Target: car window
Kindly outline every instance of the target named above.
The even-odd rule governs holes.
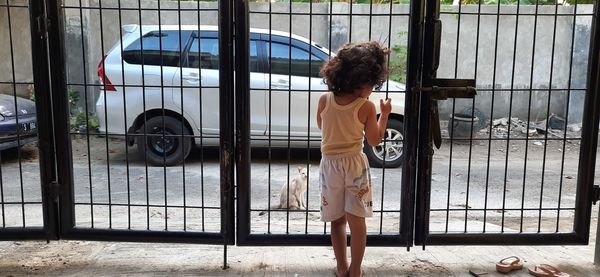
[[[271,74],[277,74],[310,77],[319,77],[319,71],[323,64],[323,60],[313,54],[311,59],[309,61],[309,52],[299,48],[292,46],[290,50],[290,45],[279,43],[275,43],[267,44],[267,53],[273,53],[270,55]],[[290,53],[292,58],[290,61]]]
[[[219,70],[219,43],[217,38],[199,38],[195,37],[193,40],[189,51],[187,67],[192,68],[212,69]],[[254,72],[258,72],[258,65],[257,42],[254,40],[250,40],[250,71]]]
[[[163,66],[179,66],[180,56],[180,47],[183,43],[180,42],[180,31],[154,31],[145,35],[128,46],[123,52],[123,57],[124,61],[130,64],[139,64]]]

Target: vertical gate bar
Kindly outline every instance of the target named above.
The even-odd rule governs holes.
[[[272,89],[271,85],[272,71],[271,72],[272,64],[272,60],[271,56],[272,50],[272,1],[268,1],[269,3],[269,31],[268,68],[268,79],[267,83],[268,93],[268,104],[269,110],[268,121],[269,119],[268,128],[268,193],[269,197],[267,197],[268,203],[267,233],[270,233],[271,229],[271,190],[272,152]]]
[[[530,81],[528,95],[528,109],[526,121],[527,121],[526,130],[524,162],[523,171],[523,182],[521,199],[520,222],[520,227],[519,231],[523,233],[524,206],[525,200],[525,191],[527,180],[527,173],[529,141],[530,140],[529,135],[531,110],[533,89],[533,84],[535,61],[536,56],[535,53],[536,42],[538,17],[539,7],[539,0],[536,0],[534,19],[533,34],[531,66],[530,75]]]
[[[74,192],[72,160],[72,153],[69,130],[68,102],[66,82],[63,31],[63,16],[59,1],[47,1],[47,8],[48,18],[51,23],[48,27],[48,47],[53,50],[49,52],[49,65],[51,76],[52,100],[53,108],[52,113],[54,120],[54,131],[55,139],[57,183],[60,184],[60,222],[63,233],[73,227],[75,214],[74,205]]]
[[[407,55],[408,57],[405,99],[404,152],[404,160],[402,168],[401,191],[401,219],[400,224],[401,230],[401,234],[406,237],[406,246],[408,250],[413,244],[413,237],[416,242],[423,239],[424,233],[416,232],[413,228],[424,224],[425,220],[422,216],[422,211],[417,209],[417,215],[415,215],[415,188],[418,175],[418,169],[417,165],[418,159],[419,136],[417,130],[419,130],[419,106],[420,98],[413,88],[420,86],[422,59],[423,24],[425,5],[425,1],[415,0],[410,0],[410,6]],[[408,133],[407,130],[413,130]]]
[[[549,120],[550,110],[551,97],[553,92],[552,83],[553,85],[554,62],[554,58],[556,43],[556,35],[558,12],[558,5],[555,5],[554,15],[553,30],[552,40],[551,59],[550,66],[549,87],[547,104],[546,111],[546,121],[544,141],[542,166],[541,177],[540,199],[539,203],[538,220],[538,234],[541,230],[542,212],[544,187],[546,164],[546,159],[548,139]],[[565,134],[567,130],[566,126],[564,126]],[[562,175],[560,178],[562,179]]]
[[[241,240],[250,233],[250,211],[251,189],[250,185],[251,179],[251,168],[250,163],[251,159],[250,138],[250,88],[249,55],[249,30],[248,1],[244,0],[236,0],[234,5],[234,9],[236,18],[234,33],[235,33],[235,49],[237,49],[235,57],[235,90],[235,96],[236,102],[235,106],[236,146],[236,160],[238,196],[238,228],[238,240]],[[233,218],[233,204],[232,207],[231,215]]]
[[[450,207],[450,203],[452,183],[452,179],[451,177],[453,165],[452,161],[453,159],[454,147],[454,135],[450,135],[449,142],[450,140],[449,156],[448,175],[447,198],[446,209],[445,230],[446,234],[449,230],[449,225],[450,217],[449,219]],[[456,48],[454,68],[454,78],[458,78],[458,65],[460,50],[460,35],[462,11],[462,1],[459,1],[458,5],[457,16],[457,21],[456,44]],[[454,114],[456,110],[456,99],[452,97],[452,114]],[[450,133],[454,134],[454,126],[452,123]]]
[[[221,232],[223,236],[223,244],[232,244],[234,241],[234,229],[235,212],[233,203],[234,191],[235,173],[234,168],[235,164],[234,139],[234,100],[235,94],[232,79],[234,76],[233,33],[234,29],[231,20],[234,14],[233,5],[232,1],[224,0],[219,0],[218,22],[219,24],[219,85],[220,93],[219,102],[220,118],[219,122],[220,136],[220,168],[221,172],[220,176],[221,196]],[[239,184],[238,188],[239,192],[238,205],[240,211],[244,210],[246,211],[250,209],[249,194],[250,188],[248,183],[244,180],[238,179]],[[249,217],[243,216],[238,216],[238,222],[239,226],[238,235],[245,235],[249,234]],[[244,21],[237,17],[237,21]],[[236,22],[240,25],[244,22]],[[240,144],[240,149],[244,146]]]
[[[0,206],[2,218],[2,228],[6,228],[6,219],[5,206],[4,193],[4,189],[2,167],[2,161],[1,152],[0,154]],[[13,79],[13,86],[15,85],[16,81],[17,80]],[[34,26],[35,25],[31,24],[31,30],[33,30]],[[9,7],[8,1],[7,4],[6,9],[10,8]],[[32,35],[32,41],[33,39],[34,35],[33,37]],[[31,8],[30,11],[31,13]]]
[[[515,73],[516,63],[517,47],[518,31],[519,25],[520,5],[520,0],[517,0],[516,8],[515,25],[515,29],[513,49],[513,56],[511,74],[510,94],[509,101],[509,106],[508,117],[509,119],[507,131],[506,146],[505,165],[502,202],[501,229],[502,234],[504,231],[504,227],[506,210],[506,196],[507,188],[508,168],[511,131],[512,122],[511,124],[514,91]]]
[[[93,209],[94,204],[93,199],[93,188],[91,164],[90,136],[89,131],[89,124],[87,124],[89,121],[88,95],[87,64],[84,30],[83,25],[83,9],[82,0],[79,0],[79,14],[81,23],[80,26],[80,32],[82,44],[81,50],[82,50],[83,81],[84,87],[84,99],[85,103],[86,123],[86,145],[87,151],[88,173],[89,186],[90,206],[90,214],[91,228],[94,228]]]
[[[292,32],[292,1],[289,1],[289,26],[288,49],[288,99],[288,120],[287,124],[288,128],[287,139],[287,177],[286,182],[290,181],[290,173],[291,151],[291,140],[291,122],[292,94],[291,96],[292,88],[291,76],[292,46],[292,40],[291,36]],[[289,226],[290,204],[290,186],[288,183],[286,198],[287,196],[286,204],[287,202],[286,213],[286,234],[289,234]]]
[[[204,148],[203,125],[203,116],[202,101],[199,101],[199,114],[200,136],[200,159],[201,163],[200,170],[201,176],[200,180],[201,190],[201,221],[202,231],[205,232],[205,214],[204,191],[204,168],[205,164],[204,157]],[[200,1],[196,1],[197,5],[197,24],[199,30],[201,19],[200,18],[201,15],[200,10]],[[198,31],[198,55],[200,55],[200,48],[202,41],[200,30]],[[200,94],[199,99],[202,99],[203,93],[203,89],[202,78],[200,78],[199,83],[200,88],[199,89]],[[201,63],[198,63],[198,69],[201,77],[202,75],[202,70]]]
[[[490,166],[491,156],[492,134],[493,127],[494,111],[496,88],[497,59],[498,61],[498,46],[499,28],[501,8],[500,1],[498,1],[497,5],[496,24],[494,44],[494,51],[495,49],[493,65],[492,82],[492,87],[491,92],[492,96],[490,110],[490,121],[488,135],[488,143],[487,164],[486,169],[485,192],[483,224],[483,233],[486,233],[487,213],[488,204],[489,188]]]
[[[382,185],[381,204],[380,222],[379,231],[379,235],[383,234],[383,228],[384,206],[384,197],[386,174],[386,165],[387,147],[388,138],[384,137],[382,140],[384,152],[383,154],[382,169],[382,176],[381,181]],[[388,31],[388,46],[387,44],[388,51],[390,51],[391,37],[391,32],[393,1],[390,1],[390,11],[389,9],[390,17],[390,25]],[[387,100],[389,97],[389,74],[390,54],[388,54],[387,59],[388,75],[386,83],[385,94]],[[370,0],[370,5],[369,28],[369,40],[371,40],[372,17],[373,17],[372,11],[373,7],[373,2],[374,1]]]
[[[333,50],[332,49],[332,38],[333,18],[333,0],[329,0],[329,27],[328,46],[328,58],[330,58]],[[323,234],[326,234],[327,230],[327,222],[323,222]]]
[[[38,140],[40,175],[42,198],[42,208],[44,223],[44,227],[47,239],[58,239],[60,232],[58,202],[50,186],[53,181],[57,178],[55,169],[56,163],[55,157],[54,138],[52,131],[52,118],[49,116],[40,116],[52,114],[50,87],[49,63],[47,52],[47,35],[44,29],[46,15],[45,1],[29,0],[29,9],[31,38],[32,60],[32,70],[35,87],[38,92],[47,92],[45,93],[38,93],[35,98],[38,129]]]
[[[163,151],[162,158],[163,156],[163,173],[164,205],[164,230],[168,232],[168,197],[167,190],[168,192],[167,181],[166,156],[166,151]],[[161,1],[157,1],[158,28],[159,32],[159,53],[161,65],[164,63],[164,56],[163,39],[164,39],[162,27],[161,8]],[[167,129],[166,128],[165,117],[166,117],[165,108],[164,89],[165,91],[164,82],[164,68],[160,65],[160,82],[161,100],[162,126],[163,130]],[[160,136],[164,143],[166,137],[164,130]],[[151,136],[157,136],[154,132]]]
[[[121,67],[121,76],[123,84],[123,114],[124,123],[125,151],[126,171],[127,203],[127,215],[128,229],[131,229],[131,200],[130,177],[129,152],[129,147],[128,140],[129,142],[127,123],[127,115],[126,88],[125,72],[124,67],[124,59],[120,59]],[[119,33],[119,41],[121,57],[123,57],[124,50],[123,45],[123,39],[122,20],[121,1],[117,1],[117,5]]]
[[[583,114],[581,148],[585,151],[580,151],[579,165],[576,194],[576,212],[574,218],[574,229],[580,242],[589,243],[589,237],[591,217],[591,198],[595,175],[596,153],[598,138],[598,128],[600,113],[600,72],[600,30],[598,21],[600,16],[600,10],[597,2],[594,6],[594,15],[592,20],[587,77],[587,88],[585,98]],[[600,257],[600,248],[597,243],[596,253],[596,257]]]
[[[106,159],[107,178],[108,196],[108,211],[109,229],[112,228],[112,213],[111,180],[110,167],[109,144],[109,137],[108,128],[106,128],[105,133]],[[101,51],[103,56],[107,54],[105,51],[104,43],[103,10],[102,1],[98,1],[99,18],[100,38]],[[105,122],[108,122],[108,109],[107,100],[105,95],[104,100],[104,110]],[[101,62],[102,64],[102,68],[107,69],[104,57]],[[106,95],[106,89],[105,92]]]
[[[569,71],[567,85],[567,98],[565,116],[565,124],[568,124],[569,120],[569,108],[570,104],[571,88],[573,63],[573,59],[575,39],[576,24],[578,8],[578,2],[579,1],[575,0],[574,6],[573,17],[573,22],[572,26],[571,43],[569,55]],[[562,177],[564,173],[565,155],[567,140],[567,127],[563,135],[562,142],[563,144],[562,151],[560,175],[558,200],[557,211],[556,232],[560,231],[559,230],[562,194],[563,182],[564,179]]]
[[[467,178],[467,185],[465,199],[466,197],[465,208],[465,217],[464,232],[467,233],[468,225],[469,196],[470,194],[471,169],[472,161],[473,139],[474,122],[475,121],[471,120],[470,126],[469,151],[468,155]],[[476,39],[474,69],[474,75],[473,79],[477,80],[478,65],[479,43],[480,37],[481,15],[481,1],[479,1],[478,7],[477,18]],[[471,106],[471,118],[474,118],[475,108],[475,98],[473,96]]]
[[[184,55],[183,57],[184,49],[182,44],[181,17],[181,0],[177,0],[177,6],[179,37],[179,57],[180,55],[179,64],[179,77],[180,75],[179,83],[180,85],[179,90],[180,96],[181,118],[181,144],[184,145],[181,150],[182,150],[183,161],[182,164],[182,187],[183,209],[183,230],[186,230],[187,221],[186,208],[186,182],[185,151],[185,141],[191,138],[193,141],[193,130],[191,130],[191,137],[185,137],[184,132],[185,125],[184,108],[183,93],[184,95],[183,84],[183,63]],[[186,44],[188,41],[190,37],[191,39],[191,34],[185,36],[187,36]],[[190,148],[194,144],[190,140]],[[177,88],[173,88],[174,90]]]
[[[415,231],[418,235],[423,235],[414,243],[421,244],[425,247],[425,243],[429,229],[430,190],[431,184],[431,175],[433,148],[432,137],[430,127],[431,123],[430,118],[432,103],[430,97],[425,94],[420,94],[419,121],[419,151],[417,183],[418,196],[416,200],[416,207],[419,212],[416,217],[426,224],[417,224]],[[433,68],[434,45],[435,23],[435,16],[439,9],[439,2],[436,0],[426,0],[427,6],[425,13],[424,35],[422,42],[424,47],[422,77],[422,86],[430,86],[435,75]]]
[[[24,192],[23,182],[22,167],[21,149],[17,146],[17,152],[19,168],[19,178],[21,197],[22,225],[24,229],[26,226],[25,205]],[[13,41],[12,32],[11,14],[10,12],[11,8],[9,4],[7,7],[7,14],[8,26],[9,40],[11,60],[11,71],[13,82],[17,83],[16,82],[15,66]],[[11,87],[13,87],[13,95],[14,101],[15,117],[17,137],[17,145],[21,146],[20,145],[21,138],[21,134],[19,122],[18,112],[19,110],[17,106],[17,96],[16,83]]]
[[[141,56],[141,72],[142,94],[142,106],[144,111],[146,111],[146,98],[145,75],[145,64],[143,52],[144,47],[142,25],[143,27],[142,18],[142,10],[141,1],[137,1],[138,3],[138,20],[140,25],[139,29]],[[149,183],[148,164],[147,151],[146,147],[142,147],[143,151],[144,163],[145,171],[146,213],[146,230],[150,230],[150,208]],[[144,123],[144,127],[142,129],[142,135],[144,143],[147,143],[147,129]],[[144,113],[143,118],[145,123],[147,121],[147,113]]]
[[[369,20],[368,27],[369,25],[368,40],[370,41],[372,38],[372,28],[373,10],[373,0],[369,0]]]
[[[310,165],[311,151],[310,147],[311,141],[311,130],[310,132],[311,124],[311,118],[315,115],[311,114],[312,78],[312,48],[313,50],[312,41],[312,22],[313,4],[313,0],[309,0],[309,43],[310,41],[308,57],[309,61],[309,69],[308,76],[309,74],[308,85],[308,96],[307,129],[307,162],[306,166],[307,172],[307,187],[305,211],[305,234],[308,234],[308,227],[309,195],[310,173]]]
[[[390,1],[389,6],[389,23],[388,27],[387,48],[391,49],[392,30],[393,18],[394,18],[393,13],[393,1]],[[399,215],[398,233],[400,234],[402,233],[401,229],[402,213],[400,210]],[[389,95],[389,82],[390,78],[388,74],[388,81],[386,87],[386,99]],[[389,55],[387,61],[388,72],[389,72],[390,62],[391,59]],[[403,147],[402,152],[404,156],[405,151],[404,150],[404,136],[402,138]],[[400,204],[402,201],[402,193],[400,193],[400,199],[398,199]],[[402,130],[404,135],[406,134],[407,133]],[[406,91],[403,92],[406,96]],[[385,158],[384,161],[385,163]],[[403,178],[405,177],[400,177]],[[405,89],[406,90],[406,86]]]

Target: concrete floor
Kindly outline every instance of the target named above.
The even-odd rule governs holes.
[[[113,276],[117,275],[136,276],[332,276],[335,262],[331,247],[228,247],[228,269],[223,270],[223,246],[205,245],[74,241],[53,241],[49,243],[37,241],[25,242],[0,242],[0,276],[28,276],[33,275],[56,276]],[[495,262],[505,257],[515,255],[521,257],[525,266],[533,264],[550,263],[557,265],[572,276],[600,276],[600,267],[593,264],[596,227],[598,211],[595,207],[589,245],[575,246],[431,246],[423,250],[417,247],[408,252],[405,248],[391,247],[372,247],[367,249],[363,265],[366,276],[469,276],[470,269],[482,272],[489,272],[488,276],[503,276],[493,271]],[[525,269],[511,273],[507,276],[530,276]]]

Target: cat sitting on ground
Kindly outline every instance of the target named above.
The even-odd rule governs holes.
[[[305,201],[304,196],[307,190],[308,182],[307,174],[308,172],[307,168],[299,166],[298,169],[298,173],[289,183],[289,189],[288,186],[288,182],[284,183],[280,191],[280,204],[275,208],[286,209],[306,209],[306,205]]]

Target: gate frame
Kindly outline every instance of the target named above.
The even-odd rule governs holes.
[[[221,151],[221,231],[216,233],[77,228],[73,226],[75,216],[73,166],[70,137],[62,19],[63,15],[60,1],[39,1],[29,0],[34,82],[40,90],[46,89],[50,91],[36,96],[36,113],[41,114],[53,114],[53,117],[43,117],[38,120],[39,157],[44,228],[7,228],[0,230],[1,240],[22,239],[70,239],[112,241],[223,244],[228,245],[236,244],[242,246],[319,246],[330,245],[330,236],[326,234],[252,234],[250,227],[250,196],[249,74],[235,74],[235,88],[229,78],[220,78],[220,106],[222,117],[220,121]],[[410,7],[408,60],[405,118],[405,130],[418,130],[418,132],[405,132],[405,160],[403,168],[400,234],[388,235],[367,235],[368,246],[405,246],[409,249],[413,244],[418,245],[550,245],[589,244],[591,205],[599,188],[593,186],[597,151],[580,151],[573,232],[557,233],[520,233],[516,234],[496,233],[449,233],[443,234],[429,233],[432,139],[429,130],[431,100],[428,95],[415,93],[414,87],[431,85],[435,78],[429,56],[424,54],[433,52],[433,30],[425,23],[433,18],[435,9],[427,8],[439,4],[436,0],[419,1],[413,0]],[[242,0],[231,1],[219,0],[220,76],[234,76],[234,68],[239,72],[248,72],[249,53],[245,51],[234,57],[233,44],[239,49],[247,49],[249,44],[249,16],[248,1]],[[600,92],[600,30],[598,21],[600,10],[595,3],[591,33],[587,84],[580,149],[596,149],[598,140],[598,125],[600,118]],[[234,210],[234,188],[237,193],[238,211]],[[235,25],[230,18],[236,18]],[[233,185],[237,176],[237,186]]]
[[[402,169],[401,192],[401,198],[400,233],[391,235],[381,234],[367,234],[367,246],[391,247],[406,246],[408,251],[413,244],[414,212],[416,164],[418,138],[415,132],[407,133],[407,126],[418,127],[417,123],[418,115],[418,98],[411,88],[418,86],[420,70],[421,44],[423,27],[421,23],[424,13],[424,4],[417,0],[411,0],[408,36],[409,45],[408,50],[407,84],[405,94],[405,133],[404,142],[405,148],[403,157],[405,161]],[[250,213],[251,209],[250,140],[249,130],[250,122],[249,74],[236,74],[236,126],[237,142],[236,146],[237,186],[237,246],[330,246],[331,242],[329,234],[252,234],[250,226],[251,222]],[[235,16],[236,49],[248,49],[249,41],[249,15],[248,0],[234,0]],[[238,51],[235,60],[235,67],[237,72],[249,72],[249,53]],[[348,237],[347,244],[351,245]],[[416,54],[411,55],[413,50]]]
[[[177,231],[154,231],[96,228],[75,228],[74,184],[72,154],[68,115],[69,111],[65,69],[65,64],[63,32],[63,15],[61,1],[36,0],[30,0],[31,3],[45,4],[47,18],[41,19],[32,17],[32,21],[47,22],[47,37],[48,45],[35,45],[37,55],[46,54],[46,49],[51,49],[48,54],[50,72],[44,76],[45,72],[40,72],[40,80],[45,81],[48,76],[51,80],[51,98],[40,94],[38,109],[46,112],[38,114],[53,114],[54,122],[51,117],[46,117],[50,123],[49,127],[54,126],[54,145],[49,144],[50,148],[55,147],[56,152],[50,152],[43,166],[45,170],[53,171],[56,167],[56,176],[41,176],[46,188],[44,195],[50,196],[55,195],[56,204],[50,205],[46,222],[56,229],[52,239],[94,240],[101,241],[146,242],[191,243],[206,244],[219,244],[230,245],[234,244],[233,205],[233,134],[233,121],[220,120],[221,136],[221,179],[221,229],[219,233]],[[233,89],[226,78],[220,78],[223,95],[232,97],[220,97],[221,114],[227,116],[233,114]],[[219,0],[219,24],[221,30],[231,30],[230,17],[222,16],[230,14],[231,6],[228,0]],[[233,70],[230,61],[233,55],[232,51],[223,51],[220,60],[220,76],[233,76]],[[220,35],[226,39],[231,37],[230,33],[221,32]],[[40,164],[44,149],[40,148]],[[229,46],[228,42],[222,44],[221,48]],[[52,154],[57,158],[55,165]],[[61,213],[56,217],[52,212]],[[50,139],[52,134],[52,129],[50,129]]]
[[[0,240],[53,240],[59,238],[58,209],[58,196],[55,189],[55,163],[54,156],[55,154],[52,121],[51,117],[37,118],[38,131],[38,140],[40,175],[43,227],[8,227],[0,229]],[[28,4],[29,9],[32,58],[32,67],[33,79],[38,91],[43,91],[35,98],[36,108],[36,114],[51,114],[51,108],[49,104],[51,102],[50,89],[49,64],[47,52],[48,37],[46,31],[46,6],[44,1],[38,1],[30,0]],[[10,5],[7,1],[7,9],[10,9]]]

